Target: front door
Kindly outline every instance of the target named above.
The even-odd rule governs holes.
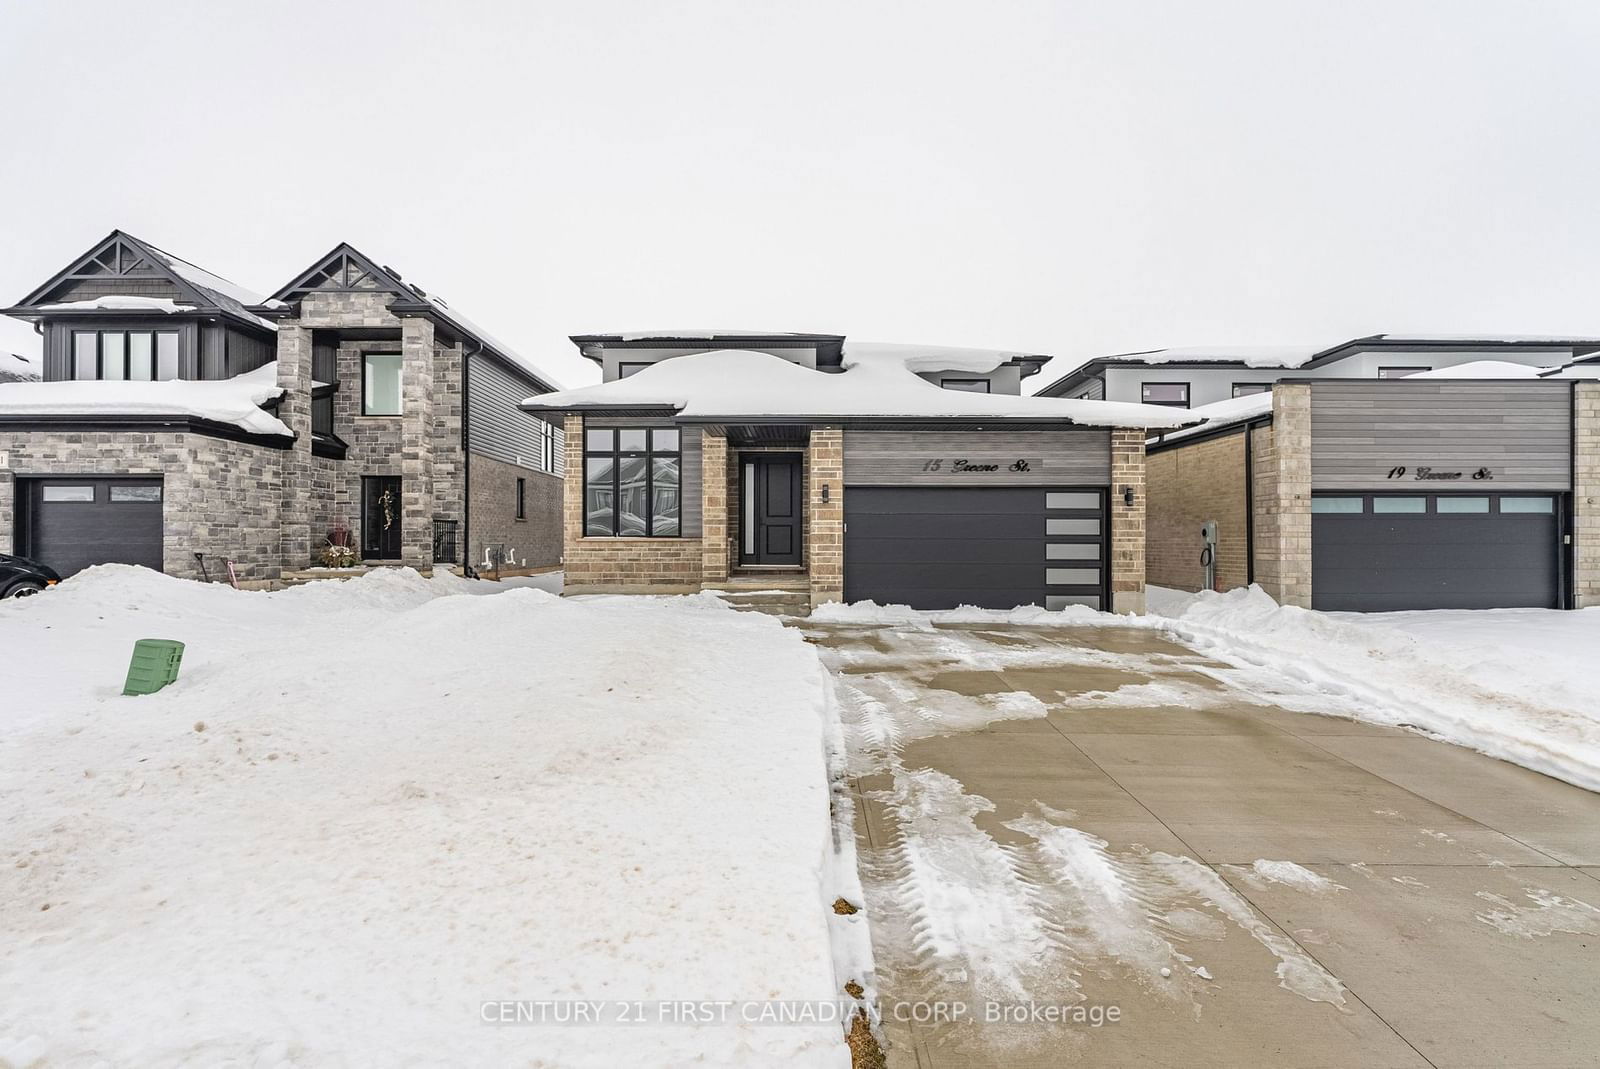
[[[741,559],[744,564],[774,566],[798,566],[801,562],[802,527],[801,460],[799,453],[748,453],[743,456],[742,524]]]
[[[363,477],[362,558],[366,560],[400,560],[402,555],[401,524],[401,478],[392,476]]]

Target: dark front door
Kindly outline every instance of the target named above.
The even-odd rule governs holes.
[[[781,453],[750,453],[743,456],[744,471],[742,561],[747,564],[777,566],[798,566],[801,562],[802,526],[801,463],[799,454]]]
[[[368,560],[398,560],[402,557],[401,525],[401,478],[389,476],[363,477],[363,502],[362,557]]]
[[[49,566],[65,578],[89,566],[110,563],[138,565],[160,571],[163,567],[163,483],[161,479],[62,478],[34,480],[28,490],[28,506],[31,510],[27,544],[21,552]]]

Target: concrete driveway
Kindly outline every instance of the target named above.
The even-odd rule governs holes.
[[[1311,714],[1317,699],[1288,685],[1267,699],[1254,679],[1141,628],[805,628],[840,681],[861,861],[891,1066],[1592,1066],[1600,1059],[1600,795],[1409,732]]]

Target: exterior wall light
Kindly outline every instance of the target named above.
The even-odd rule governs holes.
[[[829,502],[830,498],[830,488],[829,484],[823,484],[821,491],[821,501],[825,503]]]
[[[1122,489],[1123,500],[1126,507],[1132,508],[1135,503],[1135,492],[1132,486],[1124,486]]]

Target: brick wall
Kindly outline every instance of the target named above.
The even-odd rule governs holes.
[[[519,566],[541,567],[559,564],[563,553],[562,506],[563,480],[551,474],[513,465],[474,452],[468,459],[470,469],[469,532],[464,563],[482,568],[488,544],[503,544]],[[516,479],[525,480],[525,520],[516,520]]]
[[[1600,382],[1578,382],[1575,387],[1574,486],[1574,565],[1575,605],[1580,608],[1600,606]]]
[[[241,581],[275,580],[281,572],[280,542],[283,464],[290,451],[218,439],[194,433],[78,432],[0,432],[0,449],[10,452],[10,470],[0,473],[0,553],[12,550],[16,511],[14,479],[32,476],[110,475],[163,476],[163,571],[174,576],[198,579],[203,573],[193,554],[204,553],[212,579],[226,578],[225,561],[234,560]]]
[[[729,509],[736,497],[730,488],[730,480],[737,469],[730,462],[726,435],[703,430],[701,447],[702,465],[701,493],[702,529],[702,582],[714,583],[726,580],[730,573]],[[687,429],[682,433],[693,434],[695,430]]]
[[[1218,523],[1217,588],[1225,590],[1246,584],[1248,575],[1245,431],[1164,450],[1148,456],[1146,466],[1148,486],[1147,582],[1190,592],[1204,586],[1204,569],[1200,560],[1202,546],[1201,525],[1209,520]]]
[[[1111,433],[1111,482],[1109,499],[1111,536],[1111,611],[1143,613],[1145,606],[1146,561],[1145,552],[1147,497],[1145,441],[1146,433],[1143,428],[1114,428]],[[1135,503],[1130,508],[1123,500],[1125,488],[1132,488]]]
[[[1257,580],[1264,590],[1282,604],[1310,608],[1312,595],[1311,539],[1311,396],[1309,384],[1276,386],[1273,393],[1273,423],[1269,441],[1257,440],[1261,448],[1253,448],[1256,471],[1271,474],[1257,483]]]
[[[694,592],[700,590],[704,568],[702,538],[587,538],[583,536],[583,416],[567,415],[564,429],[568,441],[577,444],[566,452],[566,476],[562,483],[565,588],[571,592],[610,593],[653,593]]]
[[[813,606],[843,600],[844,536],[843,431],[837,428],[812,428],[806,455],[806,512],[810,519],[806,528],[806,558]],[[828,501],[822,501],[823,487],[828,488]]]

